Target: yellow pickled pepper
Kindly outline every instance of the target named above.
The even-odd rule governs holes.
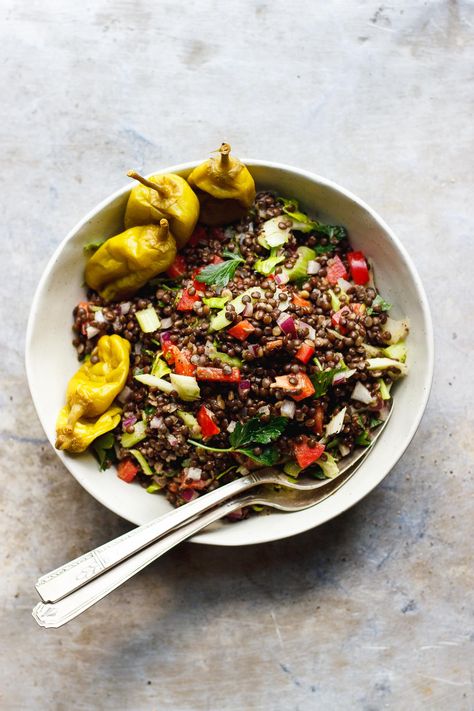
[[[60,411],[56,425],[57,435],[56,448],[75,452],[83,452],[95,438],[114,428],[120,419],[121,409],[111,404],[124,387],[128,376],[130,361],[130,342],[115,334],[111,336],[103,336],[99,339],[95,353],[98,362],[86,361],[69,381],[66,394],[66,406]]]
[[[163,217],[169,220],[170,229],[176,240],[178,247],[183,247],[192,235],[199,216],[199,200],[185,179],[175,174],[156,174],[146,178],[133,171],[129,171],[127,175],[140,182],[131,190],[126,209],[124,219],[125,229],[135,226],[158,223]]]
[[[188,177],[188,182],[196,191],[201,205],[200,222],[210,225],[221,225],[240,219],[250,208],[255,198],[256,193],[254,180],[247,168],[241,161],[230,155],[231,148],[229,144],[223,142],[216,156],[209,159],[195,168]]]
[[[87,263],[85,271],[85,280],[88,286],[97,291],[107,301],[118,300],[131,297],[151,279],[167,269],[173,262],[177,252],[176,241],[169,229],[168,221],[162,217],[159,225],[149,225],[133,227],[116,236],[110,238],[100,246]]]

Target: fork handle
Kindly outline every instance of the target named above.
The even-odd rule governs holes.
[[[171,531],[226,500],[234,497],[258,483],[266,483],[274,478],[274,470],[268,469],[268,477],[262,476],[263,470],[258,475],[250,474],[204,495],[191,502],[134,529],[86,553],[39,578],[36,583],[36,588],[43,602],[56,602],[90,581]]]
[[[227,501],[220,506],[174,531],[128,558],[95,579],[90,580],[87,584],[55,603],[38,603],[32,612],[33,617],[40,626],[48,628],[58,628],[79,615],[111,592],[138,572],[172,548],[207,526],[246,504],[246,496]]]

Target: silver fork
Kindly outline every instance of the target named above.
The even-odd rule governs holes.
[[[324,482],[324,486],[289,488],[286,484],[284,489],[274,490],[266,486],[261,486],[254,492],[233,497],[215,508],[157,540],[90,581],[62,599],[54,603],[38,603],[32,612],[34,618],[40,626],[57,628],[72,620],[122,584],[149,564],[177,545],[202,529],[242,507],[253,505],[263,505],[287,512],[295,512],[309,508],[329,497],[349,480],[362,465],[368,452],[366,449],[363,455],[357,459],[358,465],[346,470],[344,474],[340,474],[337,478]]]
[[[187,523],[203,513],[255,486],[265,484],[279,485],[295,490],[308,491],[329,488],[334,479],[317,480],[311,479],[291,480],[285,473],[269,468],[252,473],[204,495],[195,500],[126,533],[98,547],[39,578],[36,584],[36,588],[43,602],[56,602],[128,558],[178,527]],[[341,476],[352,469],[356,463],[365,458],[386,425],[391,413],[391,408],[386,421],[375,430],[370,447],[355,451],[340,461],[337,481],[341,481]]]

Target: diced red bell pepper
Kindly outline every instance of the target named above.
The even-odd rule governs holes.
[[[347,279],[348,275],[345,267],[342,261],[337,254],[333,259],[329,260],[327,268],[327,272],[326,277],[328,282],[332,285],[336,285],[340,278]]]
[[[230,374],[226,374],[221,368],[207,367],[202,367],[198,366],[196,370],[196,378],[199,380],[204,380],[218,382],[240,382],[241,378],[240,368],[232,367]]]
[[[193,376],[196,370],[196,366],[191,362],[189,352],[185,350],[181,351],[174,345],[175,350],[174,353],[174,369],[176,374],[189,376]]]
[[[312,309],[312,305],[310,301],[301,297],[297,295],[294,295],[292,299],[293,304],[298,308],[301,308],[305,310],[310,310]]]
[[[350,312],[350,308],[346,305],[340,309],[331,316],[331,320],[334,327],[338,329],[342,335],[347,334],[347,328],[340,323],[342,317],[346,317]]]
[[[255,331],[255,327],[247,320],[243,320],[228,330],[227,333],[237,339],[242,341],[246,340],[251,333]]]
[[[271,388],[280,388],[288,392],[289,395],[296,401],[301,400],[315,393],[315,389],[309,377],[304,373],[301,372],[295,375],[291,375],[279,376],[275,378],[275,382],[271,386]],[[290,376],[292,379],[296,378],[297,382],[294,386],[290,381]],[[292,394],[292,392],[297,390],[302,391],[298,394]]]
[[[178,311],[192,311],[195,303],[201,299],[201,296],[197,293],[191,295],[187,289],[183,290],[183,291],[181,296],[176,307]]]
[[[204,439],[206,439],[220,433],[220,429],[214,421],[212,412],[207,408],[203,405],[202,405],[197,415],[197,419],[199,424],[201,428],[201,432]]]
[[[176,345],[169,340],[165,340],[163,337],[161,340],[162,348],[163,355],[166,361],[170,364],[174,363],[176,354],[179,350]]]
[[[324,409],[322,405],[317,405],[315,409],[315,413],[314,420],[315,418],[314,432],[319,435],[322,435],[324,431],[323,427],[324,423]]]
[[[139,470],[139,467],[130,459],[125,459],[120,461],[117,468],[117,474],[119,478],[128,483],[132,482]]]
[[[206,229],[202,226],[198,225],[195,229],[188,242],[188,245],[194,246],[207,237],[207,233]]]
[[[178,254],[173,262],[166,272],[169,277],[173,279],[177,279],[183,277],[186,271],[187,266],[186,261],[183,256]]]
[[[317,442],[314,447],[310,447],[308,443],[308,438],[303,436],[303,442],[294,444],[294,452],[298,465],[303,469],[309,466],[319,459],[325,449],[325,445]]]
[[[370,278],[368,266],[364,254],[360,251],[355,251],[347,254],[347,258],[352,278],[356,285],[366,285]]]
[[[296,352],[295,357],[301,362],[306,364],[310,359],[313,355],[316,349],[310,344],[304,341],[303,343]]]

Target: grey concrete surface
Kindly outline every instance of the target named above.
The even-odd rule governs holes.
[[[460,1],[323,1],[244,0],[187,2],[2,0],[0,31],[1,246],[0,275],[2,330],[0,412],[2,549],[0,707],[6,710],[121,710],[226,711],[232,709],[362,711],[426,709],[464,711],[474,708],[473,669],[473,379],[470,369],[473,334],[472,116],[474,112],[472,83],[474,4]],[[23,362],[25,324],[34,290],[50,254],[65,234],[93,204],[124,183],[124,172],[133,166],[146,172],[171,163],[202,157],[227,138],[239,153],[296,164],[334,179],[369,201],[398,233],[416,263],[429,293],[436,330],[436,373],[429,408],[413,443],[386,481],[363,502],[333,522],[291,540],[232,551],[188,544],[168,555],[82,617],[57,632],[38,629],[29,613],[36,600],[33,584],[38,575],[129,527],[86,494],[59,463],[38,423],[26,385]]]

